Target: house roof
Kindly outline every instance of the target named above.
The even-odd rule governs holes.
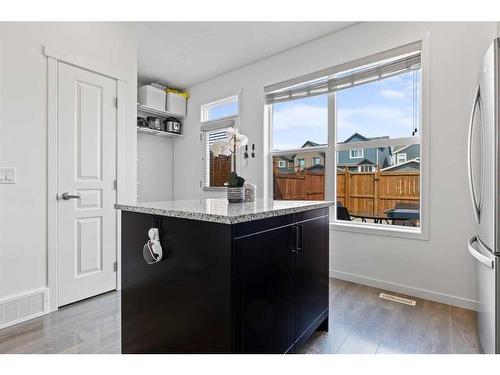
[[[328,144],[321,144],[308,140],[301,146],[301,148],[310,147],[322,146],[326,146]]]
[[[356,132],[354,133],[344,141],[338,143],[349,143],[353,138],[358,137],[363,139],[363,141],[373,140],[382,139],[389,139],[389,136],[384,136],[370,137],[366,137],[359,133]]]
[[[413,145],[409,144],[411,145],[395,146],[394,149],[393,154],[398,153],[402,151],[407,148],[411,147]]]
[[[419,166],[420,162],[419,158],[414,158],[402,163],[397,164],[381,169],[381,171],[385,171],[390,170],[395,168],[404,166],[410,163],[417,163]]]
[[[374,165],[376,164],[372,161],[365,158],[359,161],[350,162],[339,164],[336,165],[339,167],[351,166],[368,165]]]
[[[314,171],[318,171],[319,172],[324,171],[324,165],[318,164],[312,166],[304,169],[306,169],[306,170],[314,172]]]

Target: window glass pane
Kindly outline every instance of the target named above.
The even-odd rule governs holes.
[[[377,138],[394,138],[409,137],[418,132],[420,100],[420,69],[337,92],[337,114],[336,118],[337,128],[337,142],[343,142],[348,141],[357,134],[362,138],[370,139]]]
[[[217,130],[208,132],[207,140],[208,150],[208,156],[206,168],[207,168],[206,179],[207,179],[206,186],[213,187],[224,187],[226,182],[228,181],[231,170],[232,157],[223,155],[214,156],[214,153],[210,150],[210,146],[215,142],[227,139],[227,129]]]
[[[365,156],[362,160],[353,161],[348,155],[350,150],[337,151],[337,219],[361,223],[385,224],[414,227],[420,227],[420,144],[401,146],[392,146],[362,149]],[[397,156],[404,152],[408,159],[404,162]]]
[[[304,152],[296,153],[287,155],[273,156],[273,172],[274,192],[273,196],[275,200],[325,200],[325,153],[321,152],[304,150]]]
[[[272,150],[280,150],[299,149],[305,146],[311,146],[326,145],[328,141],[328,130],[327,95],[321,95],[280,103],[273,104],[272,131]]]
[[[239,108],[239,103],[238,96],[234,96],[226,99],[223,99],[219,101],[201,106],[201,121],[212,121],[231,116],[235,116],[238,115]]]
[[[232,102],[222,103],[221,104],[210,107],[208,113],[208,120],[206,121],[211,121],[225,117],[237,115],[238,113],[238,104],[237,100]]]
[[[420,227],[420,144],[392,146],[390,140],[395,138],[410,137],[418,134],[420,120],[419,116],[420,104],[420,70],[415,70],[384,79],[337,92],[336,108],[337,144],[358,143],[357,148],[338,150],[336,154],[337,164],[336,168],[337,176],[336,184],[337,220],[365,223]],[[382,141],[387,140],[387,146],[369,147],[359,149],[359,142],[368,142],[373,140]]]

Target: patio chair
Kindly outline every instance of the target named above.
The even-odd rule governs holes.
[[[337,205],[337,220],[352,221],[352,219],[347,208],[341,205]]]

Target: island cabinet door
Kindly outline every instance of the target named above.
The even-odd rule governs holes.
[[[329,327],[323,327],[329,323],[326,319],[328,315],[328,216],[323,216],[294,224],[297,240],[297,251],[295,259],[296,263],[295,276],[295,315],[294,319],[295,343],[297,347],[304,342],[319,325],[323,323],[321,328],[325,330]]]
[[[259,233],[245,235],[235,240],[236,269],[237,278],[235,291],[236,320],[235,351],[245,353],[285,353],[293,347],[294,338],[293,329],[293,318],[294,296],[293,292],[294,276],[294,255],[290,249],[291,226],[286,226],[280,228],[267,230]]]

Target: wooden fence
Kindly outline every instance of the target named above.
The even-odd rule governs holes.
[[[294,173],[281,174],[275,171],[274,176],[274,200],[325,200],[324,185],[325,177],[323,173],[305,171]]]
[[[418,205],[420,198],[420,171],[390,172],[378,172],[362,173],[345,171],[343,172],[337,172],[337,202],[342,203],[351,212],[377,213],[382,214],[385,210],[390,209],[395,207],[396,202],[412,203]]]
[[[337,176],[337,201],[346,207],[350,212],[377,213],[381,214],[386,210],[395,207],[396,202],[404,202],[418,204],[420,197],[420,171],[390,172],[360,172],[338,171]],[[274,199],[293,200],[325,200],[325,178],[324,173],[310,172],[306,171],[295,173],[281,174],[275,171],[274,176]]]

